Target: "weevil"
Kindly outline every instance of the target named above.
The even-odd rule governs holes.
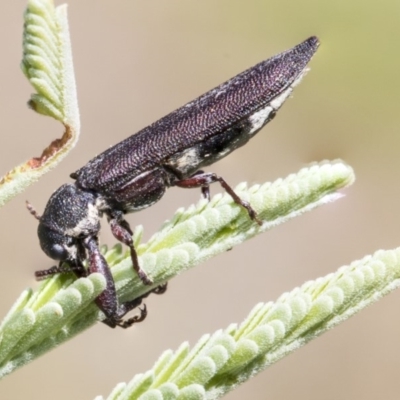
[[[142,299],[152,292],[162,293],[166,286],[161,286],[130,302],[119,304],[113,279],[106,261],[99,249],[98,240],[101,216],[106,215],[113,234],[117,240],[129,247],[133,267],[144,284],[151,285],[153,281],[140,266],[132,238],[132,230],[123,215],[144,209],[159,201],[168,187],[199,188],[207,199],[210,195],[209,185],[218,181],[236,203],[244,208],[251,219],[260,224],[260,220],[252,206],[238,196],[223,178],[213,172],[204,172],[202,168],[212,164],[245,144],[272,119],[305,73],[308,63],[318,48],[319,42],[316,37],[311,37],[291,49],[264,61],[245,71],[105,151],[91,160],[83,167],[70,175],[76,182],[63,185],[51,196],[40,218],[30,204],[27,209],[39,220],[38,234],[42,250],[52,259],[60,261],[59,265],[36,273],[38,280],[53,274],[72,270],[80,276],[96,272],[102,273],[106,278],[107,286],[103,293],[97,297],[96,303],[106,317],[103,322],[112,327],[119,326],[124,328],[144,319],[147,310],[141,309],[140,315],[123,321],[125,314],[141,303]],[[83,262],[88,259],[88,272],[84,267]]]

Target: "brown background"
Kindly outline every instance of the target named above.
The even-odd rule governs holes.
[[[0,214],[2,253],[0,315],[4,315],[22,290],[28,286],[37,287],[32,271],[49,267],[53,264],[40,250],[36,236],[36,221],[25,211],[24,200],[29,199],[41,212],[51,192],[68,180],[68,175],[96,154],[246,68],[315,34],[320,37],[322,45],[311,65],[312,70],[273,122],[249,144],[212,168],[234,185],[242,181],[261,182],[286,176],[313,161],[341,158],[354,167],[357,177],[355,185],[346,191],[346,197],[265,234],[173,280],[168,293],[148,300],[150,315],[144,323],[127,331],[109,329],[100,324],[0,382],[0,399],[93,399],[97,394],[107,395],[118,381],[127,381],[136,373],[148,370],[164,349],[176,349],[183,340],[193,344],[203,334],[242,320],[257,302],[274,300],[282,293],[381,248],[390,249],[399,245],[400,161],[399,154],[400,90],[400,6],[398,1],[322,0],[220,0],[186,1],[138,0],[88,1],[69,0],[69,15],[82,125],[82,137],[73,153],[58,168],[5,207]],[[399,316],[400,292],[396,292],[283,360],[227,396],[231,400],[246,398],[257,399],[398,399],[398,373],[400,366],[400,327]],[[0,170],[5,171],[33,155],[38,155],[43,147],[62,132],[60,125],[27,109],[25,104],[32,90],[19,70],[24,1],[1,1],[0,7],[1,68],[0,73],[1,147]],[[178,206],[188,206],[199,198],[199,192],[171,189],[160,203],[148,210],[128,217],[132,224],[144,224],[147,239]],[[114,243],[105,225],[102,241]],[[212,187],[213,194],[221,189]]]

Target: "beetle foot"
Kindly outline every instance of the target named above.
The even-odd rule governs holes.
[[[165,283],[158,286],[154,289],[153,288],[152,293],[159,295],[163,294],[167,291],[168,285],[168,283]]]
[[[115,324],[122,328],[126,329],[132,326],[133,324],[141,322],[146,318],[147,314],[147,309],[145,303],[142,308],[139,307],[140,314],[134,316],[124,321],[122,319]]]
[[[255,221],[258,225],[262,226],[262,222],[261,220],[258,216],[257,212],[251,207],[250,203],[241,199],[240,200],[240,205],[247,210],[248,213],[251,220]]]
[[[153,282],[148,276],[143,269],[139,268],[137,269],[137,273],[142,282],[146,285],[150,285],[154,283]]]
[[[143,298],[139,298],[134,300],[130,302],[124,303],[120,305],[116,315],[110,316],[103,320],[102,322],[112,328],[114,328],[118,326],[124,329],[130,328],[133,324],[141,322],[146,318],[147,314],[147,309],[144,303],[142,308],[139,307],[140,314],[134,316],[125,320],[122,319],[125,315],[139,304],[140,304]]]

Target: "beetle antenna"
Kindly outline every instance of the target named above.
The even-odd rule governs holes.
[[[42,219],[41,218],[41,216],[40,216],[32,205],[32,204],[28,202],[30,201],[26,201],[26,206],[28,210],[31,214],[32,215],[38,220]]]

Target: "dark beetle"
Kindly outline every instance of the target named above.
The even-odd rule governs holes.
[[[203,172],[201,168],[212,164],[243,145],[271,120],[305,73],[307,64],[320,45],[316,36],[310,38],[291,49],[254,66],[119,143],[91,160],[83,167],[70,175],[76,182],[61,186],[51,197],[41,218],[28,204],[29,211],[39,219],[38,235],[43,250],[50,258],[61,261],[58,267],[36,272],[37,278],[43,278],[55,273],[73,270],[80,276],[88,275],[82,263],[88,258],[89,273],[100,272],[106,277],[107,286],[103,293],[97,297],[96,303],[106,316],[105,323],[112,327],[118,326],[127,327],[143,319],[147,313],[143,308],[140,315],[123,321],[124,314],[141,303],[142,298],[152,292],[162,293],[166,286],[155,288],[142,297],[126,303],[118,304],[114,282],[108,266],[98,247],[98,236],[100,229],[100,218],[105,214],[115,237],[130,248],[133,266],[143,283],[152,284],[151,280],[140,267],[132,239],[132,231],[124,215],[150,206],[161,199],[166,189],[171,186],[186,188],[201,188],[204,196],[209,198],[209,185],[218,181],[232,197],[235,202],[246,209],[251,219],[261,223],[251,205],[240,199],[223,179],[216,174]],[[67,262],[69,267],[62,267],[62,262]]]

